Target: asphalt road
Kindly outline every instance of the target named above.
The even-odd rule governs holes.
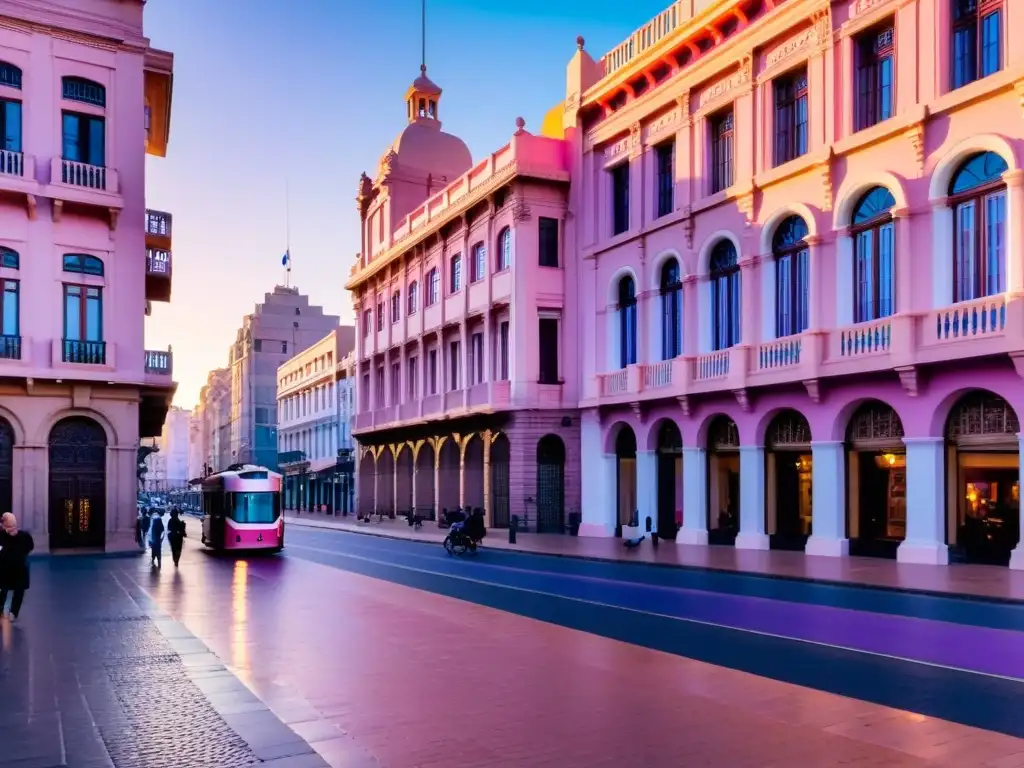
[[[306,560],[645,647],[794,684],[1024,738],[1024,722],[1017,713],[1024,698],[1024,606],[716,572],[573,559],[486,549],[475,556],[451,557],[438,545],[289,526],[284,557]]]

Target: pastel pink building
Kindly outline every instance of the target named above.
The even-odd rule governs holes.
[[[820,555],[868,554],[939,565],[957,558],[1024,566],[1019,540],[1020,415],[1024,410],[1024,44],[1011,31],[1024,25],[1024,4],[1007,0],[856,0],[846,3],[794,0],[679,0],[598,62],[580,48],[569,66],[563,126],[573,176],[565,239],[578,282],[583,534],[612,536],[637,514],[662,536],[686,544],[797,549]]]
[[[404,514],[413,509],[427,517],[456,508],[483,508],[491,526],[507,527],[513,514],[533,529],[563,531],[579,504],[579,362],[577,358],[577,262],[568,247],[566,204],[570,165],[567,142],[529,134],[520,120],[509,144],[475,163],[463,141],[441,130],[441,89],[427,78],[425,67],[406,94],[408,124],[381,159],[374,179],[362,175],[357,198],[362,224],[362,248],[347,286],[353,293],[357,319],[356,406],[353,435],[359,443],[357,511]]]
[[[169,132],[173,63],[171,54],[152,49],[143,33],[143,0],[28,0],[0,9],[0,280],[0,509],[14,511],[42,549],[125,549],[133,547],[138,439],[159,435],[174,389],[170,352],[144,350],[144,319],[150,301],[170,300],[171,217],[145,208],[145,154],[165,155]]]

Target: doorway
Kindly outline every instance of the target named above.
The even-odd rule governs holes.
[[[977,391],[964,395],[952,409],[946,425],[948,534],[953,560],[994,565],[1007,565],[1020,537],[1020,455],[1017,435],[1020,430],[1018,418],[1012,407],[1002,398],[986,391]]]
[[[622,424],[615,441],[616,461],[616,491],[617,503],[616,536],[621,537],[622,533],[622,526],[629,526],[637,513],[637,444],[635,434],[630,426]]]
[[[564,501],[565,495],[565,447],[563,441],[557,435],[549,434],[539,440],[536,453],[537,511],[537,533],[564,533],[566,529]]]
[[[106,459],[107,440],[103,428],[94,420],[83,417],[71,417],[59,421],[51,430],[48,443],[49,469],[50,549],[101,548],[105,545]]]
[[[680,489],[682,473],[682,438],[678,427],[674,421],[666,420],[661,423],[657,436],[657,530],[659,538],[672,540],[676,538],[682,515]]]
[[[740,474],[739,439],[737,426],[731,418],[719,415],[710,425],[708,440],[708,457],[707,520],[709,544],[732,546],[740,529]]]
[[[851,419],[847,429],[847,444],[848,534],[851,555],[894,559],[906,533],[906,460],[903,425],[896,411],[882,401],[872,400],[860,406]]]
[[[766,525],[771,549],[794,551],[805,551],[807,539],[812,534],[812,491],[813,483],[810,427],[805,417],[797,411],[788,409],[779,413],[772,421],[766,433]]]

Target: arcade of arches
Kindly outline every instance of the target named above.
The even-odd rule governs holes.
[[[360,516],[379,514],[401,518],[413,511],[427,521],[441,518],[446,510],[482,509],[489,528],[508,528],[514,515],[521,530],[554,533],[566,532],[579,505],[579,466],[572,439],[563,429],[534,428],[482,429],[436,435],[378,445],[359,445],[357,471],[357,511]]]
[[[849,418],[844,441],[813,441],[807,419],[797,410],[781,410],[768,423],[763,446],[742,446],[736,423],[724,414],[711,420],[704,446],[683,446],[678,425],[668,417],[650,426],[650,450],[638,450],[637,435],[630,423],[612,421],[607,445],[615,451],[602,459],[584,446],[584,469],[591,458],[599,466],[592,485],[585,476],[584,527],[587,533],[623,535],[624,526],[637,525],[679,543],[725,545],[755,549],[782,549],[825,555],[853,554],[939,564],[954,561],[1007,565],[1024,570],[1024,548],[1020,548],[1019,471],[1022,446],[1018,416],[1005,400],[987,391],[976,390],[961,397],[950,409],[942,438],[906,438],[900,418],[892,408],[877,399],[864,402]]]

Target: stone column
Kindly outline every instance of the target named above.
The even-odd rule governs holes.
[[[740,265],[741,269],[740,289],[741,323],[740,344],[749,345],[758,343],[759,339],[757,334],[758,318],[756,298],[759,290],[758,281],[760,258],[752,256],[741,259]]]
[[[737,549],[769,549],[769,539],[765,531],[765,459],[763,446],[740,446],[740,530],[735,543]]]
[[[806,555],[844,556],[848,554],[848,542],[845,531],[846,494],[846,457],[845,444],[839,441],[815,441],[811,443],[812,453],[812,533],[806,544]]]
[[[638,524],[642,533],[646,533],[646,518],[651,517],[651,532],[657,531],[657,451],[644,450],[637,452],[637,496]]]
[[[1006,219],[1006,289],[1011,295],[1018,296],[1024,292],[1024,238],[1021,231],[1024,226],[1024,169],[1005,172],[1002,177],[1007,186]]]
[[[708,545],[707,519],[707,456],[705,448],[695,447],[683,447],[683,522],[676,539],[677,544]]]
[[[1024,539],[1017,544],[1011,555],[1010,564],[1010,568],[1016,570],[1024,570]],[[1019,455],[1019,468],[1024,468],[1024,433],[1018,433]]]
[[[582,496],[583,500],[582,509],[583,518],[579,532],[579,536],[612,537],[615,533],[617,509],[617,460],[615,454],[601,454],[599,443],[591,447],[584,443],[584,453],[581,463]]]
[[[943,437],[920,437],[916,438],[905,438],[907,470],[907,509],[906,538],[899,546],[896,557],[899,562],[940,565],[948,564],[948,548],[945,542],[945,521],[946,515],[945,492],[945,443]]]
[[[489,429],[483,433],[481,437],[483,441],[483,484],[485,524],[488,528],[492,527],[493,521],[491,481],[490,463],[491,459],[492,435]]]

